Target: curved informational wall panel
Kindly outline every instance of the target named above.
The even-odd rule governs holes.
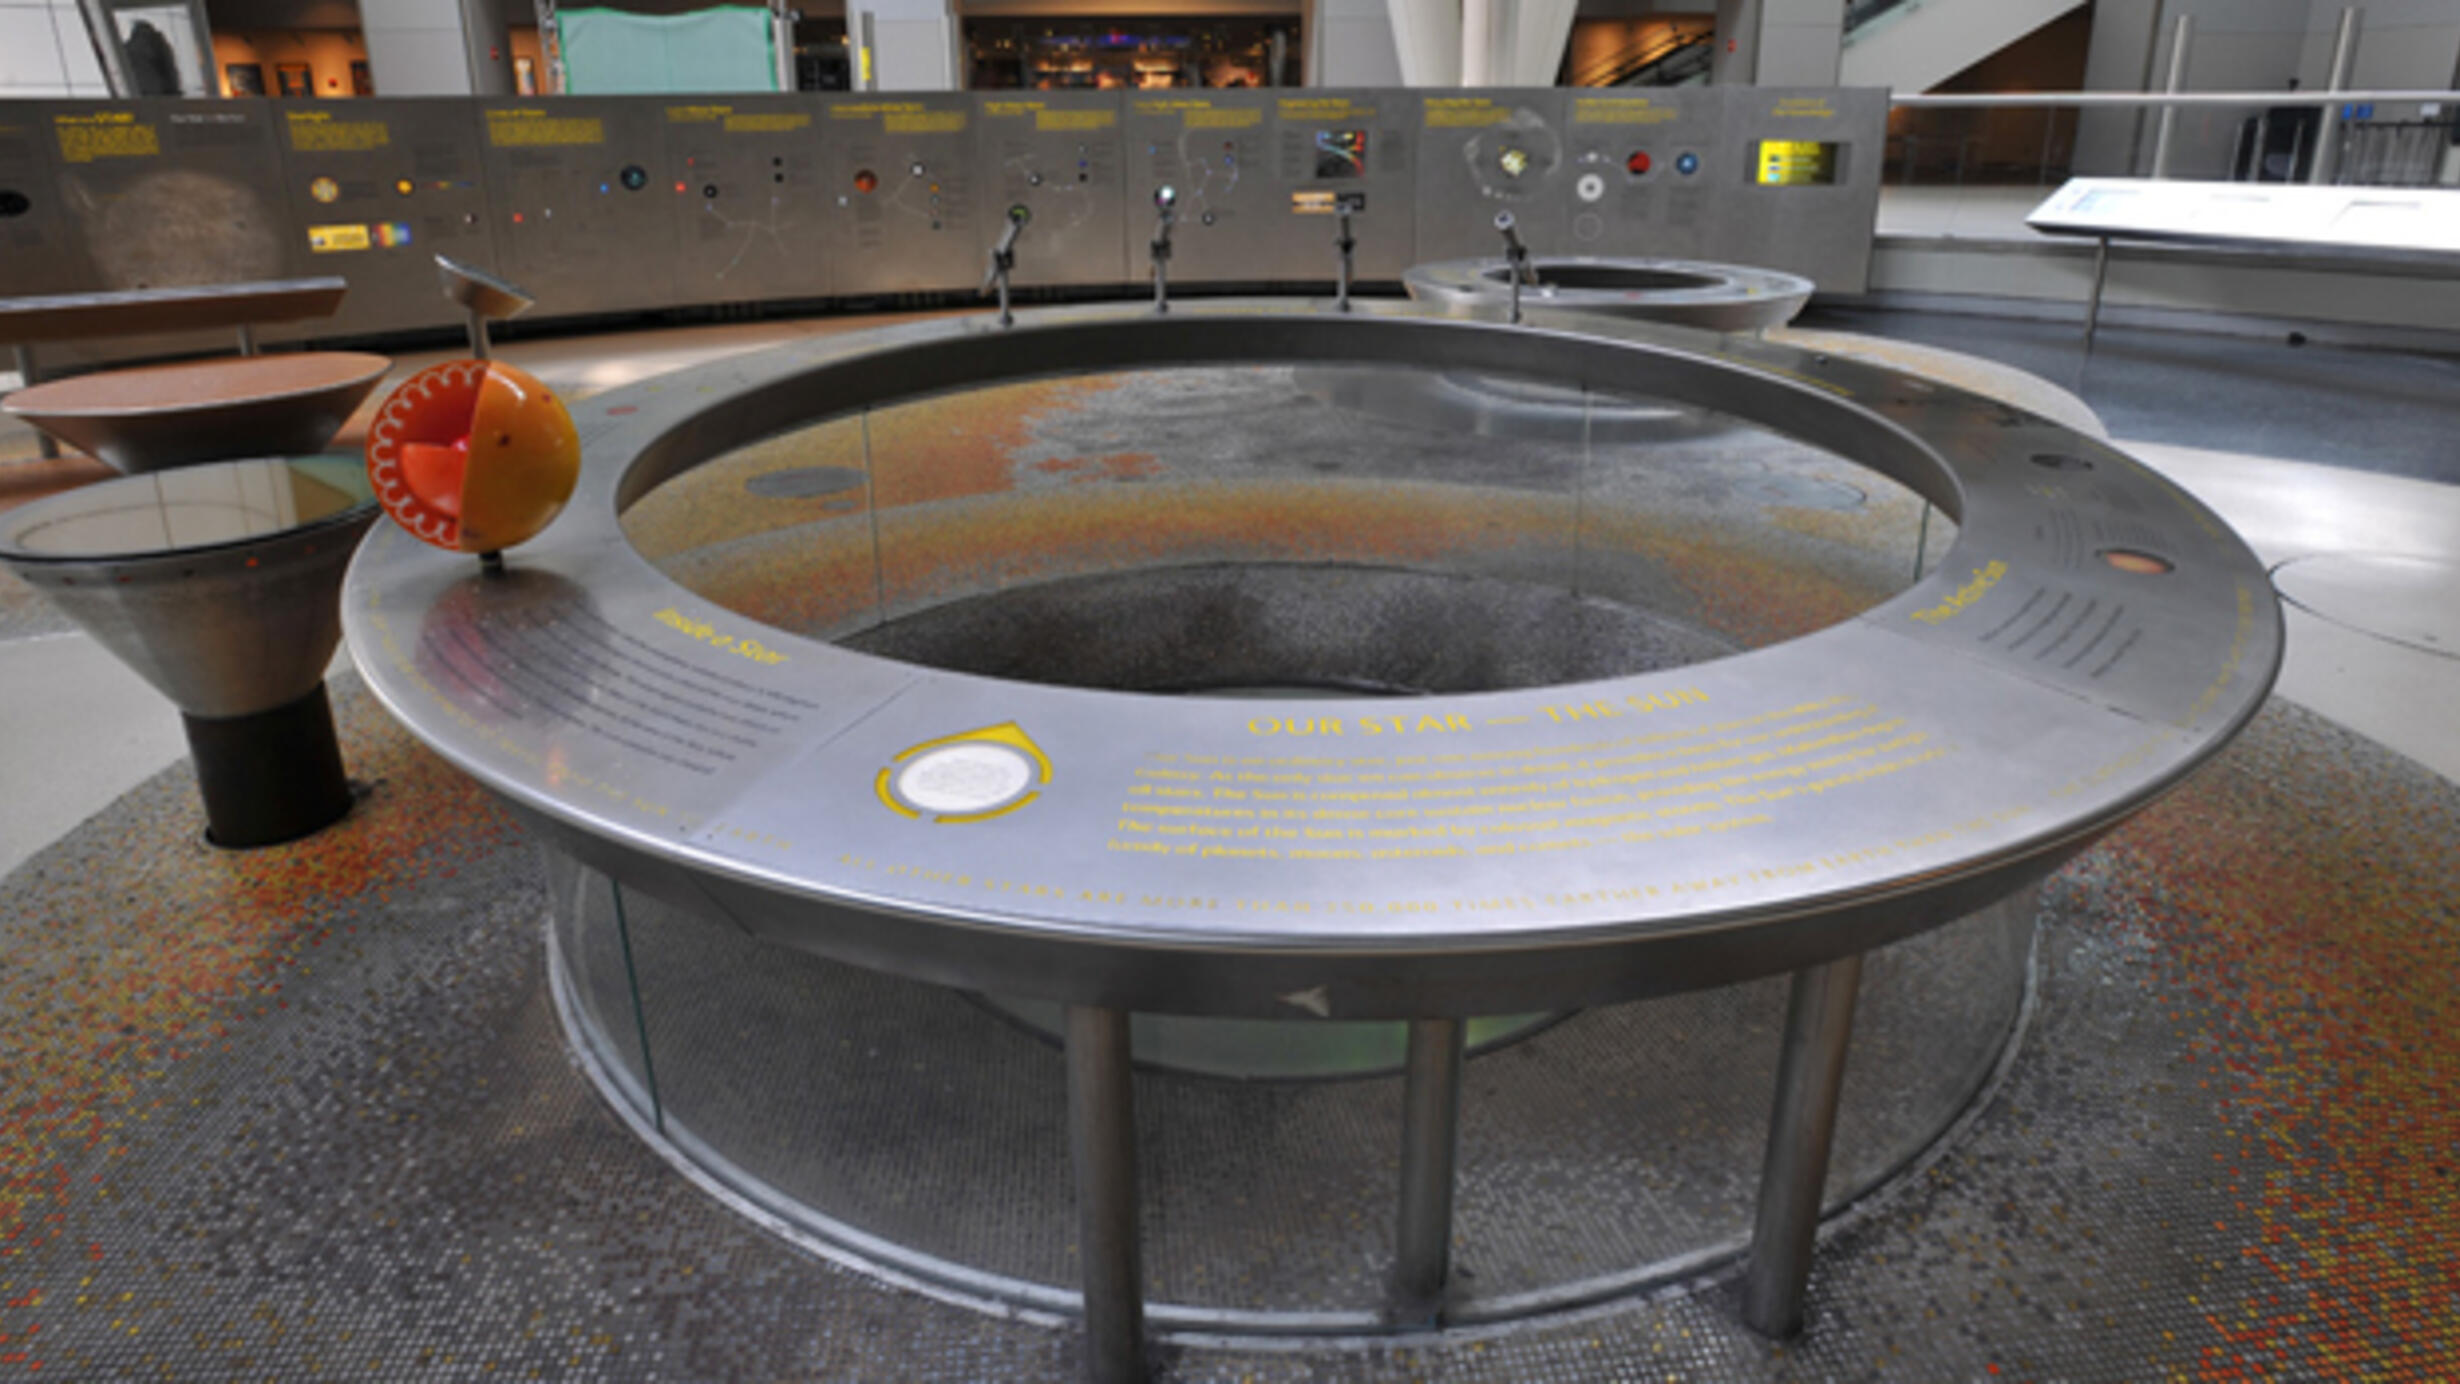
[[[1709,88],[1672,88],[1646,94],[1569,92],[1566,140],[1571,177],[1565,253],[1596,254],[1600,245],[1618,244],[1614,253],[1631,253],[1634,241],[1647,256],[1702,257],[1760,265],[1760,260],[1735,261],[1714,214],[1720,201],[1724,109],[1727,103]]]
[[[980,265],[996,242],[1012,209],[1023,208],[1027,219],[1013,282],[1019,285],[1104,285],[1125,282],[1131,275],[1120,230],[1125,218],[1121,101],[1106,92],[1020,92],[1007,99],[984,97],[977,113],[974,165],[990,214],[982,218],[976,264]]]
[[[94,286],[82,260],[82,240],[66,217],[60,182],[50,151],[53,134],[45,109],[35,103],[19,102],[0,105],[0,295],[32,295]]]
[[[792,96],[730,96],[668,100],[663,111],[663,163],[648,170],[646,193],[675,208],[674,255],[676,300],[687,304],[821,298],[837,290],[833,270],[837,255],[821,251],[837,218],[826,147],[816,133],[821,115],[809,102]],[[638,164],[628,163],[615,171],[619,187]]]
[[[49,176],[21,193],[27,197],[27,229],[53,243],[15,244],[0,260],[0,297],[275,280],[307,272],[281,193],[271,105],[264,102],[203,102],[160,99],[116,102],[60,101],[9,103],[0,109],[0,127],[17,131],[22,160],[0,157],[24,171],[10,177]],[[159,339],[158,353],[229,349],[229,334],[216,330]],[[100,354],[92,343],[47,346],[39,362],[47,373]]]
[[[990,217],[979,202],[973,126],[977,101],[963,94],[892,93],[828,100],[822,136],[834,159],[842,255],[837,293],[850,296],[884,293],[957,291],[974,287],[982,277],[982,234]]]
[[[476,263],[492,263],[498,251],[480,155],[480,125],[476,106],[460,101],[365,100],[280,102],[273,120],[281,159],[281,204],[288,216],[292,250],[308,273],[342,275],[351,285],[338,314],[327,322],[294,326],[282,333],[285,337],[352,335],[458,324],[462,314],[438,292],[435,255]]]
[[[493,270],[538,298],[534,319],[895,294],[973,294],[1013,207],[1028,213],[1012,279],[1019,286],[1115,287],[1149,282],[1157,188],[1175,191],[1172,286],[1330,285],[1339,270],[1337,211],[1351,209],[1357,279],[1390,282],[1411,264],[1498,253],[1494,214],[1509,209],[1534,254],[1701,257],[1806,275],[1832,293],[1866,287],[1884,132],[1884,91],[1698,87],[1643,93],[1548,88],[1451,91],[1269,89],[307,101],[0,103],[0,296],[316,274],[341,274],[353,287],[339,318],[290,333],[354,338],[451,324],[431,273],[434,252]],[[127,357],[206,347],[197,341],[109,343],[93,352]]]
[[[488,192],[495,211],[495,257],[486,268],[519,285],[556,316],[665,307],[685,301],[676,291],[675,221],[697,211],[691,185],[674,178],[633,186],[626,169],[663,167],[664,99],[534,98],[520,101],[481,101],[478,106]]]
[[[1281,276],[1286,261],[1272,250],[1281,209],[1276,207],[1270,161],[1277,137],[1271,93],[1256,90],[1136,93],[1126,99],[1126,139],[1130,151],[1129,204],[1124,231],[1130,275],[1142,278],[1150,273],[1149,245],[1156,219],[1154,193],[1163,186],[1175,190],[1177,222],[1170,276],[1174,282],[1257,282]]]
[[[1573,179],[1566,167],[1563,124],[1564,92],[1557,90],[1495,90],[1430,93],[1422,99],[1420,120],[1421,150],[1418,172],[1416,262],[1495,254],[1501,246],[1494,224],[1497,213],[1510,211],[1525,242],[1540,251],[1564,246],[1569,216],[1564,197]]]

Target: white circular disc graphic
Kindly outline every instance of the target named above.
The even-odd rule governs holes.
[[[938,815],[970,814],[991,810],[1015,801],[1033,785],[1035,768],[1023,753],[996,744],[966,742],[927,751],[900,770],[893,781],[898,798],[917,810]]]
[[[1606,191],[1605,179],[1595,173],[1588,173],[1580,177],[1576,184],[1576,193],[1581,201],[1593,203],[1601,199]]]

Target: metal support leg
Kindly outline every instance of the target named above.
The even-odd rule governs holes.
[[[1338,211],[1339,233],[1335,244],[1339,253],[1339,268],[1336,297],[1336,310],[1345,313],[1351,311],[1350,296],[1350,285],[1353,272],[1355,241],[1352,231],[1350,210],[1344,206]]]
[[[2088,357],[2095,343],[2109,264],[2110,240],[2107,236],[2097,238],[2093,281],[2088,300],[2084,342],[2085,351]]]
[[[1800,970],[1793,979],[1777,1081],[1777,1090],[1748,1264],[1743,1309],[1745,1324],[1764,1335],[1782,1337],[1798,1332],[1826,1176],[1862,961],[1859,955]]]
[[[244,357],[255,357],[261,353],[253,324],[243,323],[236,327],[239,354]]]
[[[1440,1322],[1448,1277],[1466,1024],[1458,1019],[1420,1019],[1409,1022],[1406,1052],[1400,1199],[1396,1257],[1390,1293],[1390,1310],[1396,1323],[1429,1327]]]
[[[1129,1017],[1124,1010],[1070,1006],[1066,1015],[1069,1123],[1076,1188],[1084,1311],[1086,1378],[1096,1384],[1138,1384],[1146,1378]]]
[[[15,368],[20,380],[20,388],[30,387],[38,382],[33,347],[21,343],[13,347]],[[61,455],[57,441],[47,432],[36,428],[38,456],[43,459],[55,459]]]

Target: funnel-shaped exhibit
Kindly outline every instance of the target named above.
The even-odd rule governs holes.
[[[142,473],[226,459],[315,453],[325,447],[391,366],[384,356],[346,352],[311,352],[212,360],[107,371],[48,382],[10,394],[1,407],[124,472]]]
[[[102,482],[0,515],[0,558],[179,708],[187,723],[214,841],[229,846],[268,844],[311,832],[347,811],[348,797],[321,680],[340,638],[336,594],[350,555],[378,512],[357,458],[343,455],[224,462]]]
[[[534,305],[534,299],[522,289],[488,272],[438,254],[436,261],[444,294],[449,299],[487,320],[508,320],[525,312]]]

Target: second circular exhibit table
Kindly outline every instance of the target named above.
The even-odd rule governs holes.
[[[1089,1372],[1106,1380],[1140,1373],[1144,1325],[1128,1014],[1408,1021],[1391,1324],[1428,1326],[1445,1300],[1465,1020],[1679,994],[1777,974],[1793,978],[1743,1311],[1763,1331],[1797,1326],[1863,954],[1986,910],[2024,889],[2193,770],[2252,716],[2277,670],[2281,630],[2259,562],[2203,505],[2115,449],[2051,420],[1922,378],[1806,350],[1534,310],[1522,326],[1449,318],[1421,306],[1234,302],[1149,311],[1111,306],[916,324],[800,343],[599,395],[577,409],[585,471],[569,513],[497,576],[382,527],[351,566],[342,620],[370,688],[410,727],[592,870],[754,940],[930,983],[1062,1005]],[[1944,563],[1897,596],[1809,635],[1733,657],[1630,676],[1387,702],[1167,697],[1020,682],[903,664],[761,624],[692,594],[626,543],[619,515],[662,483],[735,448],[818,419],[1000,382],[1105,371],[1262,363],[1370,365],[1505,374],[1719,410],[1825,449],[1907,486],[1960,525]],[[1322,816],[1261,812],[1237,774],[1261,763],[1301,776]]]
[[[1650,258],[1534,255],[1526,263],[1536,282],[1524,284],[1519,297],[1524,309],[1547,307],[1611,317],[1627,317],[1718,332],[1756,332],[1792,321],[1817,288],[1810,279],[1776,270],[1706,261]],[[1512,301],[1513,262],[1498,256],[1417,264],[1404,272],[1403,283],[1412,299],[1456,316],[1499,316]]]
[[[1722,332],[1759,332],[1781,327],[1800,312],[1816,288],[1811,280],[1780,271],[1705,261],[1603,256],[1532,256],[1526,264],[1537,280],[1513,294],[1514,262],[1503,258],[1473,258],[1415,265],[1403,273],[1404,285],[1413,301],[1454,316],[1506,321],[1516,301],[1523,309],[1542,308]],[[1731,424],[1712,411],[1655,398],[1625,396],[1505,376],[1393,368],[1331,367],[1308,372],[1309,392],[1339,406],[1496,437],[1650,441],[1677,438]]]

